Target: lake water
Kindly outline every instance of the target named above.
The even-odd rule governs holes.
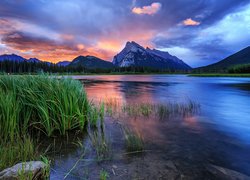
[[[133,156],[127,156],[124,150],[119,124],[111,118],[107,117],[105,120],[105,135],[109,137],[112,148],[113,158],[102,162],[98,162],[93,160],[94,155],[90,152],[81,162],[77,162],[82,153],[79,147],[75,148],[69,140],[60,142],[60,151],[53,154],[54,161],[51,173],[51,179],[63,178],[70,169],[73,171],[66,177],[69,179],[99,179],[99,173],[102,169],[108,172],[110,179],[220,179],[207,169],[214,165],[236,171],[243,174],[250,176],[250,78],[196,77],[190,77],[182,75],[101,75],[99,76],[74,76],[74,78],[82,81],[86,90],[88,97],[96,102],[111,98],[116,99],[123,103],[134,103],[145,102],[165,104],[170,102],[175,103],[184,103],[190,100],[194,101],[200,104],[200,109],[199,113],[181,118],[171,118],[165,121],[153,119],[133,118],[135,119],[123,118],[119,120],[141,133],[145,143],[145,153]],[[83,135],[81,141],[88,147],[88,142],[87,137]],[[76,167],[72,169],[76,163]]]

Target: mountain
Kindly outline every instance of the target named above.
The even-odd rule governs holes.
[[[26,59],[21,56],[19,56],[15,54],[2,54],[4,55],[0,55],[0,62],[3,61],[9,61],[22,62],[26,62],[45,63],[48,65],[53,65],[53,63],[44,61],[42,61],[36,58],[32,58]]]
[[[53,63],[45,61],[40,60],[36,58],[31,58],[29,59],[25,62],[39,63],[45,63],[50,66],[51,65],[53,65]]]
[[[38,63],[42,62],[42,61],[36,58],[31,58],[26,61],[28,62]]]
[[[3,61],[12,61],[21,62],[26,61],[26,59],[22,57],[15,54],[2,54],[4,55],[0,55],[0,62]]]
[[[67,66],[72,62],[68,61],[61,61],[57,63],[56,64],[56,65],[65,67],[66,66]]]
[[[193,71],[210,72],[221,72],[226,71],[230,68],[234,66],[239,65],[250,64],[250,46],[246,48],[241,50],[238,52],[218,62],[207,66],[197,68]]]
[[[114,65],[110,62],[103,60],[93,56],[79,56],[73,60],[69,65],[70,66],[82,66],[86,68],[87,69],[109,69],[114,67]]]
[[[114,57],[112,62],[115,66],[124,67],[131,67],[129,66],[138,67],[149,67],[155,69],[162,69],[181,70],[189,70],[192,68],[186,64],[181,60],[176,57],[171,55],[167,52],[160,51],[155,49],[146,48],[146,49],[138,44],[132,41],[133,42],[127,42],[126,45],[123,50]]]

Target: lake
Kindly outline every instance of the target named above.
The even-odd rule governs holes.
[[[200,105],[200,112],[183,117],[170,117],[165,120],[150,118],[105,117],[105,128],[104,135],[109,138],[110,147],[112,147],[112,158],[100,162],[96,160],[93,152],[89,150],[83,152],[82,147],[76,146],[72,142],[80,142],[83,146],[91,148],[88,136],[84,134],[80,139],[74,135],[66,140],[64,139],[54,143],[57,148],[60,147],[60,151],[54,152],[52,156],[54,160],[51,173],[51,179],[60,179],[66,176],[67,179],[98,179],[101,170],[107,171],[110,179],[219,179],[224,177],[217,176],[215,171],[221,168],[232,170],[230,173],[240,173],[250,176],[250,78],[212,77],[207,78],[203,77],[189,77],[185,75],[99,75],[97,76],[74,76],[74,78],[82,81],[88,96],[95,103],[101,102],[105,99],[115,99],[121,103],[131,104],[140,102],[157,104],[180,103],[185,103],[191,100]],[[142,135],[145,146],[145,152],[134,155],[128,155],[124,149],[124,146],[121,129],[119,123],[122,123],[134,129]],[[81,155],[85,157],[79,160]]]

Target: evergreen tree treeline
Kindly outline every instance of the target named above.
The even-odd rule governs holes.
[[[52,63],[44,62],[31,62],[23,61],[23,62],[4,60],[6,61],[0,61],[0,72],[5,73],[12,73],[16,74],[29,73],[37,73],[41,72],[50,73],[127,73],[125,72],[134,73],[187,73],[187,71],[181,71],[169,69],[154,69],[147,67],[124,67],[118,68],[120,67],[108,68],[84,68],[86,67],[80,65],[76,66],[70,66],[72,65],[64,66],[60,66]]]
[[[59,66],[55,64],[46,62],[29,62],[23,61],[25,62],[11,61],[6,60],[0,62],[0,72],[7,73],[31,73],[46,72],[50,73],[77,72],[82,72],[85,70],[84,67],[78,66],[80,67],[71,67],[65,66],[67,67],[61,66]]]

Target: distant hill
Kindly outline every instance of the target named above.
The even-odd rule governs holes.
[[[73,67],[80,66],[81,66],[87,69],[110,69],[114,67],[114,65],[110,62],[103,60],[94,56],[79,56],[73,60],[69,65],[70,66],[75,66]]]
[[[250,64],[250,46],[246,48],[224,59],[218,62],[207,66],[201,67],[194,69],[194,72],[226,72],[226,71],[234,66],[248,64]]]
[[[15,54],[2,54],[4,55],[0,55],[0,62],[3,61],[12,61],[21,62],[26,61],[26,59],[22,57]]]
[[[139,71],[141,72],[153,70],[154,71],[167,71],[171,70],[178,71],[184,71],[189,70],[192,68],[175,56],[173,56],[167,52],[160,51],[155,49],[145,48],[136,43],[132,41],[133,42],[127,42],[123,50],[119,53],[113,58],[113,62],[106,61],[94,56],[79,56],[72,60],[74,61],[62,61],[55,64],[34,58],[26,59],[20,56],[13,54],[9,55],[5,54],[0,56],[0,61],[25,62],[38,63],[37,65],[41,64],[40,63],[49,65],[51,68],[56,65],[59,68],[63,68],[66,70],[72,69],[73,71],[88,70],[96,72],[101,72],[102,70],[106,72],[111,71],[130,71],[128,67],[132,67],[132,71]]]
[[[39,63],[43,62],[42,61],[36,58],[31,58],[26,61],[28,62]]]
[[[66,67],[67,66],[72,62],[70,61],[59,61],[61,62],[56,63],[56,65]]]
[[[5,61],[7,61],[20,62],[20,63],[23,62],[40,63],[46,63],[48,65],[52,65],[53,63],[45,61],[40,60],[36,58],[32,58],[26,59],[21,56],[14,54],[2,54],[4,55],[0,55],[0,62]]]
[[[127,42],[126,45],[122,51],[116,55],[113,59],[113,63],[115,66],[122,67],[146,67],[154,69],[177,70],[189,70],[192,68],[178,58],[169,54],[168,52],[165,52],[154,49],[146,48],[146,49],[138,44],[132,41],[133,42]]]

